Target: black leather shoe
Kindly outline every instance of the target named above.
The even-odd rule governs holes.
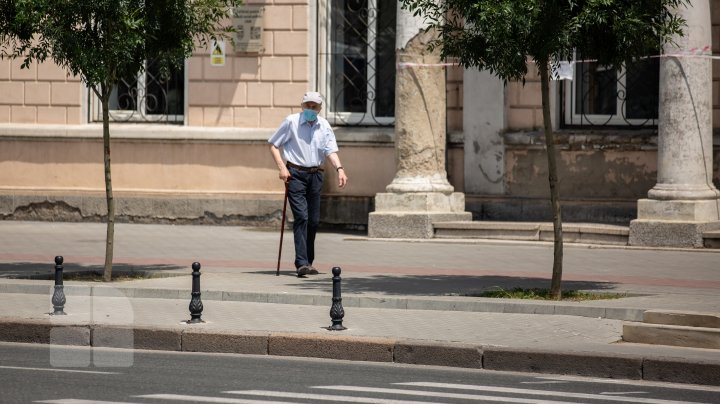
[[[300,266],[302,267],[297,268],[297,276],[300,277],[304,277],[310,273],[310,267],[306,265]]]

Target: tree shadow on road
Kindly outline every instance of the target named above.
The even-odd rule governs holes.
[[[485,291],[503,289],[503,290],[539,288],[548,289],[550,285],[550,279],[539,278],[504,276],[432,275],[403,275],[399,276],[385,275],[370,275],[361,277],[342,277],[342,291],[355,294],[374,293],[393,295],[443,296],[456,295],[476,295]],[[296,283],[286,285],[289,287],[315,291],[332,292],[332,274],[322,273],[320,275],[310,276],[303,280],[301,286]],[[563,290],[604,291],[611,292],[617,289],[617,284],[612,282],[574,281],[563,281]],[[271,273],[265,271],[255,273]]]
[[[113,279],[120,278],[138,278],[136,279],[163,277],[186,275],[189,273],[187,268],[174,265],[143,265],[121,264],[113,264]],[[21,279],[50,280],[54,279],[55,273],[55,268],[54,264],[22,262],[15,263],[0,263],[0,278],[11,279]],[[101,278],[104,270],[104,265],[88,265],[68,264],[63,266],[63,280],[97,280],[94,278]],[[178,272],[182,269],[182,273]]]

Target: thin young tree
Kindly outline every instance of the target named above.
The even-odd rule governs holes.
[[[73,75],[78,76],[99,99],[102,107],[104,172],[107,207],[107,226],[105,260],[103,277],[105,281],[111,281],[114,237],[115,203],[112,193],[109,102],[113,89],[120,80],[135,76],[146,68],[146,60],[153,60],[165,75],[191,55],[196,46],[206,46],[218,37],[227,37],[233,27],[221,25],[230,17],[232,10],[241,1],[231,0],[98,0],[88,1],[66,0],[0,0],[0,40],[2,57],[23,58],[23,68],[34,62],[43,62],[49,59]]]
[[[550,83],[552,67],[562,60],[572,60],[577,50],[585,58],[595,60],[598,65],[616,70],[640,58],[655,54],[676,35],[681,35],[685,22],[674,11],[688,4],[688,0],[401,0],[403,8],[425,18],[429,28],[437,30],[439,36],[429,46],[440,47],[443,57],[456,59],[460,65],[488,71],[505,81],[524,81],[528,73],[528,60],[535,64],[540,77],[544,133],[547,151],[548,175],[554,232],[554,257],[550,293],[554,299],[561,299],[563,251],[562,223],[554,133],[552,127],[550,107]]]

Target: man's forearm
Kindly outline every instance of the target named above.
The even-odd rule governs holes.
[[[278,169],[282,169],[285,165],[279,150],[276,146],[272,145],[270,145],[270,150],[271,154],[277,165]]]
[[[335,169],[342,168],[342,165],[338,156],[337,153],[330,153],[332,154],[328,155],[328,158],[332,164]]]

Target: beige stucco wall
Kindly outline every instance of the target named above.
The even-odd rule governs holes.
[[[264,4],[263,31],[264,50],[257,54],[236,53],[228,43],[225,67],[210,66],[208,50],[198,49],[188,63],[188,109],[187,124],[191,126],[221,126],[274,128],[286,115],[299,110],[300,95],[310,89],[309,24],[312,20],[307,0],[287,0],[274,2],[250,1],[247,4]]]
[[[187,108],[186,125],[193,126],[261,128],[276,127],[287,114],[299,110],[299,96],[310,88],[309,25],[310,18],[308,0],[283,0],[270,4],[266,1],[248,1],[247,4],[261,4],[265,6],[263,39],[265,48],[261,53],[243,54],[235,52],[228,42],[225,67],[210,66],[208,49],[199,48],[187,63]],[[50,61],[40,64],[34,63],[28,69],[20,69],[21,61],[0,60],[0,123],[80,124],[88,122],[87,109],[82,109],[87,90],[77,77],[67,77],[67,72]]]
[[[228,194],[237,193],[282,193],[282,184],[270,155],[266,138],[270,132],[178,129],[170,136],[160,128],[150,125],[136,125],[131,128],[119,127],[114,130],[111,142],[113,188],[119,192],[184,193]],[[47,129],[42,136],[25,136],[23,132],[32,131],[32,127],[0,126],[0,189],[43,189],[71,192],[75,190],[104,191],[102,142],[100,124]],[[336,183],[337,176],[333,170],[327,171],[325,193],[350,194],[356,196],[372,196],[392,180],[394,164],[394,151],[391,138],[373,139],[373,135],[348,135],[351,140],[339,142],[343,164],[352,180],[346,190],[339,190]]]
[[[111,125],[112,178],[119,219],[143,222],[161,220],[176,222],[243,224],[277,222],[282,205],[283,187],[271,158],[266,140],[272,130],[219,128],[166,127],[155,125],[120,125]],[[100,220],[105,212],[101,125],[55,125],[49,126],[0,124],[0,218],[59,220]],[[350,181],[345,189],[338,189],[336,171],[327,170],[323,192],[325,200],[322,220],[326,223],[361,226],[367,222],[367,214],[372,208],[372,197],[392,181],[395,166],[392,130],[368,129],[351,132],[338,128],[340,154]]]
[[[507,125],[509,131],[524,130],[530,130],[543,127],[543,120],[541,94],[539,74],[535,65],[532,61],[528,61],[528,73],[526,77],[525,84],[517,81],[508,82],[506,87]]]
[[[558,174],[561,179],[558,186],[560,194],[570,199],[637,199],[644,196],[643,190],[650,189],[656,183],[656,154],[643,151],[608,150],[601,152],[594,150],[562,150],[558,162]],[[508,147],[506,163],[508,172],[506,182],[509,194],[540,198],[549,198],[549,193],[546,154],[541,146],[531,148],[523,147]]]
[[[116,139],[112,143],[112,173],[114,189],[118,191],[235,193],[240,192],[269,192],[272,188],[271,175],[276,171],[268,159],[265,145],[256,144],[158,141],[151,140]],[[70,191],[78,189],[102,191],[104,187],[102,152],[102,140],[98,138],[88,139],[35,139],[4,140],[0,156],[0,183],[9,188],[49,189]]]
[[[0,59],[0,123],[29,123],[52,124],[77,124],[83,121],[82,115],[82,85],[78,77],[68,75],[65,70],[50,62],[39,64],[31,64],[28,69],[21,69],[21,60]]]

